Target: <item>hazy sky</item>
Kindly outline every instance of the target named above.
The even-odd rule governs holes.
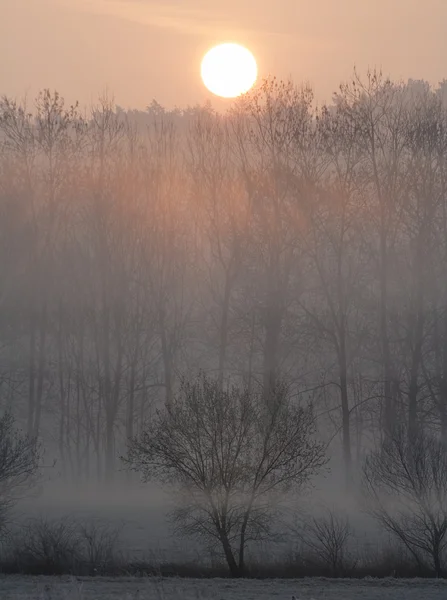
[[[382,66],[384,72],[396,78],[425,78],[435,83],[447,76],[447,0],[0,0],[0,93],[15,96],[32,95],[44,87],[55,88],[70,101],[78,99],[84,104],[94,101],[106,87],[113,93],[117,103],[125,107],[144,108],[154,98],[166,106],[193,104],[209,97],[200,80],[200,60],[210,46],[221,41],[236,41],[249,47],[257,58],[261,75],[275,74],[281,77],[291,76],[298,82],[307,81],[313,85],[318,98],[327,99],[340,82],[351,75],[354,64],[362,73],[369,66]]]

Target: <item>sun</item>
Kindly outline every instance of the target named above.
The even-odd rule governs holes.
[[[258,69],[256,61],[252,53],[246,48],[238,44],[232,43],[226,43],[217,46],[208,51],[203,60],[201,66],[201,74],[203,82],[209,91],[218,96],[226,98],[234,98],[247,92],[252,88],[256,81],[258,73]]]

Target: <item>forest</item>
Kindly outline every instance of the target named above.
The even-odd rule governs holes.
[[[293,403],[312,407],[314,435],[325,448],[328,469],[339,469],[341,491],[365,485],[375,489],[414,470],[395,495],[412,486],[411,500],[422,505],[421,488],[437,505],[436,545],[413,545],[383,510],[378,517],[408,548],[431,555],[436,573],[441,573],[440,556],[447,527],[447,459],[442,450],[447,443],[447,83],[434,87],[423,81],[395,82],[373,71],[341,85],[329,104],[318,105],[310,88],[271,77],[220,113],[209,105],[167,110],[154,101],[143,111],[121,109],[107,94],[87,111],[77,105],[67,106],[59,93],[43,90],[36,99],[19,101],[5,96],[0,100],[0,411],[13,415],[15,424],[45,448],[44,458],[65,482],[112,482],[134,475],[123,475],[121,460],[129,441],[142,434],[158,408],[175,406],[184,378],[211,377],[220,390],[232,384],[267,401],[284,385]]]

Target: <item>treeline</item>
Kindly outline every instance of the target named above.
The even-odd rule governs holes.
[[[75,576],[140,577],[225,578],[231,576],[227,566],[220,555],[214,552],[198,552],[194,560],[190,558],[180,562],[172,562],[162,555],[153,553],[143,557],[133,555],[130,549],[125,547],[121,538],[122,528],[109,521],[102,519],[86,522],[67,513],[62,519],[30,519],[5,539],[0,557],[0,569],[3,575],[68,575]],[[367,543],[351,526],[348,518],[328,512],[310,520],[305,531],[290,531],[286,546],[272,552],[271,548],[250,557],[244,574],[245,578],[266,579],[277,578],[281,579],[317,577],[346,578],[434,577],[436,572],[428,565],[415,563],[410,553],[400,545],[390,542],[381,546]]]
[[[127,439],[138,434],[155,405],[172,402],[181,375],[205,370],[219,381],[234,380],[269,397],[279,381],[286,381],[297,397],[314,402],[321,436],[330,444],[332,455],[341,455],[348,482],[353,478],[367,451],[380,446],[402,422],[414,439],[423,430],[447,440],[447,107],[444,84],[435,90],[423,82],[395,83],[374,72],[341,86],[330,105],[317,107],[311,90],[271,79],[234,103],[227,114],[217,114],[208,106],[169,112],[154,102],[146,112],[122,111],[105,97],[87,115],[77,106],[67,108],[58,93],[42,92],[32,106],[3,97],[0,107],[0,407],[12,410],[29,435],[41,437],[65,478],[111,480]]]

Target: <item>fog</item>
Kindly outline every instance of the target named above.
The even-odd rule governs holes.
[[[294,448],[278,476],[259,489],[250,501],[258,512],[246,547],[271,556],[276,543],[291,549],[302,538],[274,540],[298,514],[317,515],[329,509],[351,520],[358,549],[363,541],[382,549],[390,538],[390,527],[376,506],[374,515],[368,500],[383,495],[393,508],[407,492],[411,506],[422,504],[445,515],[444,447],[447,440],[447,109],[445,84],[434,88],[424,81],[392,82],[377,71],[353,76],[326,106],[316,105],[311,89],[270,78],[220,113],[207,104],[169,111],[154,101],[146,111],[121,109],[110,97],[102,97],[90,108],[66,105],[61,95],[44,90],[26,105],[4,96],[0,103],[0,408],[40,449],[36,482],[24,490],[22,483],[8,518],[15,532],[30,518],[101,518],[122,526],[121,550],[141,559],[149,553],[173,562],[208,558],[209,540],[174,530],[166,516],[189,499],[195,511],[214,484],[219,501],[237,478],[235,507],[247,506],[252,462],[273,438],[279,458]],[[216,484],[215,460],[202,455],[201,434],[211,444],[215,434],[228,442],[242,422],[237,474]],[[209,480],[188,476],[177,446],[164,455],[167,431],[174,447],[179,434],[204,471],[213,469]],[[435,554],[420,544],[414,552],[420,563],[440,572]],[[196,516],[177,514],[195,535],[204,523]],[[223,526],[219,525],[219,560],[230,561]],[[404,479],[407,459],[419,479],[410,492]],[[247,418],[248,401],[274,414],[268,429],[262,409]],[[140,440],[150,430],[145,447],[134,445],[128,464],[124,460],[132,440]],[[230,409],[214,415],[208,392]],[[204,376],[197,388],[185,388],[183,383]],[[188,439],[188,418],[199,427]],[[183,422],[175,422],[175,413],[185,409]]]

